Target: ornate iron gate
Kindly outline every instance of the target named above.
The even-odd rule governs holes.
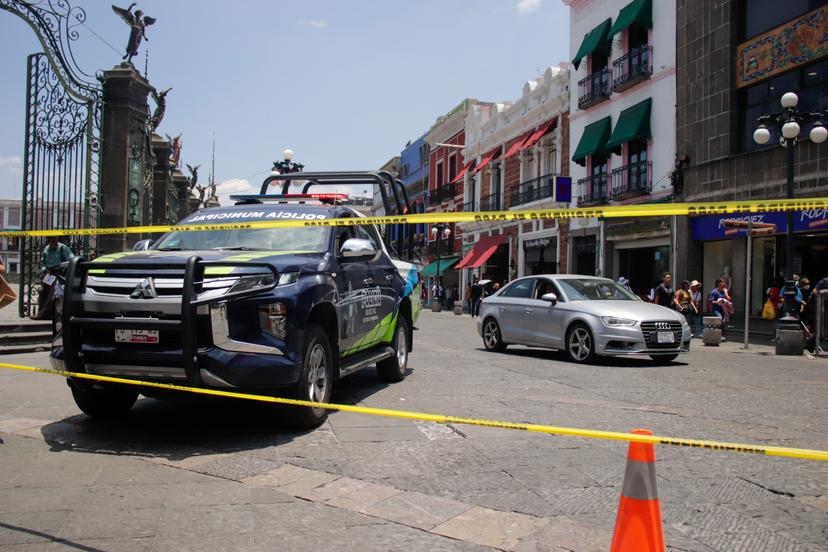
[[[83,9],[71,6],[69,0],[0,0],[0,9],[22,18],[36,33],[44,52],[28,56],[22,224],[24,230],[96,227],[98,216],[98,181],[100,157],[101,88],[94,76],[84,72],[76,63],[71,44],[79,38],[78,28],[87,20]],[[22,238],[20,245],[21,268],[19,314],[25,316],[33,314],[37,303],[40,255],[46,243],[46,238]],[[73,238],[63,240],[77,254],[88,256],[95,250],[95,238]]]
[[[98,107],[92,100],[80,101],[69,94],[54,72],[46,55],[40,52],[29,56],[27,66],[27,102],[25,140],[22,228],[28,230],[94,227],[97,219],[95,195],[97,186],[96,175],[97,149]],[[47,239],[25,237],[21,243],[22,271],[20,285],[20,316],[31,315],[37,303],[36,286],[39,280],[40,256]],[[73,237],[62,240],[77,254],[87,257],[95,243],[88,238]]]

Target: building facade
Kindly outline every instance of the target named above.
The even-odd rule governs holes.
[[[403,182],[414,213],[425,213],[428,195],[429,177],[429,160],[430,148],[423,136],[406,144],[400,155],[399,177]],[[415,252],[422,257],[427,254],[426,228],[426,224],[417,224],[413,229],[408,227],[403,231],[408,232],[414,231]]]
[[[475,105],[467,111],[465,122],[466,135],[465,162],[455,178],[458,184],[462,183],[462,210],[480,212],[566,207],[571,199],[571,181],[569,177],[569,75],[565,64],[560,67],[549,67],[543,76],[525,83],[520,98],[514,102]],[[562,272],[566,270],[566,225],[563,221],[532,220],[523,222],[466,222],[457,225],[462,237],[459,253],[463,256],[455,267],[461,277],[461,285],[465,288],[475,276],[502,284],[517,277],[534,274]]]
[[[2,237],[0,240],[0,260],[5,266],[7,275],[19,275],[21,270],[20,247],[20,238],[10,237]],[[11,230],[20,230],[22,223],[22,203],[20,200],[4,199],[0,199],[0,228]]]
[[[775,134],[766,146],[759,146],[751,139],[760,115],[779,112],[781,95],[790,91],[798,94],[800,111],[823,112],[828,108],[828,0],[799,0],[785,3],[772,0],[678,0],[677,15],[677,153],[682,162],[676,182],[683,201],[698,201],[781,198],[786,196],[786,153]],[[776,235],[753,238],[750,294],[746,289],[746,233],[726,228],[720,215],[678,219],[677,276],[702,280],[707,291],[713,287],[716,278],[723,277],[728,281],[740,322],[746,306],[754,317],[761,315],[765,291],[784,269],[786,215],[759,214],[753,220],[776,223]],[[828,275],[828,214],[820,211],[795,212],[793,271],[816,280]],[[809,127],[803,127],[795,151],[795,197],[824,196],[828,193],[828,144],[814,144],[808,139]]]
[[[570,9],[570,49],[571,55],[570,120],[571,174],[574,182],[573,205],[617,205],[673,201],[672,175],[676,156],[676,45],[676,0],[562,0]],[[571,272],[628,278],[634,291],[640,295],[645,294],[664,271],[672,270],[674,237],[670,218],[604,220],[576,219],[571,222],[569,256]]]

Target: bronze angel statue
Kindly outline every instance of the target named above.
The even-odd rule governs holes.
[[[132,8],[137,4],[133,3],[126,9],[112,5],[113,11],[117,14],[129,25],[131,29],[125,54],[122,58],[130,63],[133,56],[137,55],[139,46],[142,40],[148,40],[145,31],[146,27],[155,23],[157,19],[147,16],[145,16],[141,10],[137,10],[133,13]]]

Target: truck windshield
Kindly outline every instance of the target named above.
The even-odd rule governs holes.
[[[151,249],[157,250],[195,250],[228,249],[280,251],[322,252],[327,250],[329,228],[319,227],[305,227],[301,228],[284,228],[202,231],[174,231],[162,237]]]

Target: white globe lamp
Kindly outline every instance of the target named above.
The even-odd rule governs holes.
[[[282,154],[284,159],[290,161],[294,158],[294,151],[288,148],[283,150]]]
[[[767,144],[770,140],[771,134],[768,128],[763,125],[756,129],[753,135],[753,139],[757,144],[762,145]]]
[[[828,129],[820,124],[813,127],[810,132],[810,138],[812,142],[819,144],[825,142],[828,137]]]
[[[790,121],[785,123],[782,127],[782,135],[787,139],[793,139],[799,136],[800,130],[800,125],[794,121]]]
[[[798,96],[792,92],[788,92],[783,95],[780,101],[783,108],[793,108],[797,106],[798,102]]]

